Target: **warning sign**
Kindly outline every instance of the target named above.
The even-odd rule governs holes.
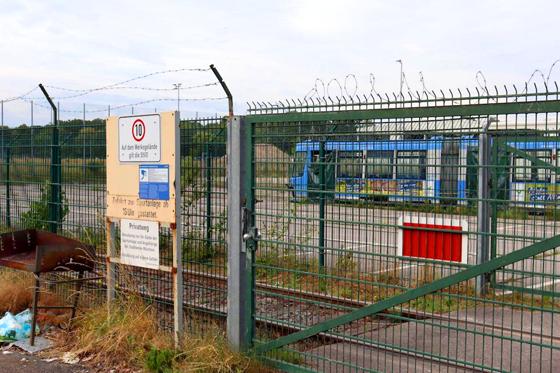
[[[173,279],[174,327],[176,337],[182,333],[183,309],[183,281],[181,237],[181,193],[180,162],[181,158],[179,112],[162,112],[154,114],[119,117],[113,116],[108,118],[106,124],[106,188],[107,298],[110,303],[116,298],[117,270],[116,263],[168,272]],[[167,265],[160,265],[160,228],[168,230],[172,253],[172,262]],[[120,223],[120,240],[114,240],[114,226]]]
[[[123,220],[121,222],[121,264],[129,265],[154,269],[158,269],[160,261],[159,256],[159,226],[158,222],[134,220]]]
[[[120,117],[118,125],[119,151],[119,162],[159,162],[161,159],[161,122],[159,114],[127,117]]]
[[[164,113],[122,117],[110,117],[107,122],[107,130],[106,134],[107,144],[107,217],[114,219],[131,219],[157,221],[163,224],[176,224],[179,215],[178,211],[180,204],[180,193],[178,189],[180,185],[179,173],[180,169],[179,124],[178,116],[173,112],[162,112]]]

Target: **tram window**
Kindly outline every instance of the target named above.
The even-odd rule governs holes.
[[[539,168],[533,165],[533,162],[525,157],[515,156],[514,161],[514,169],[515,167],[514,177],[515,181],[524,182],[550,182],[551,176],[550,169],[543,168]],[[531,156],[539,159],[550,164],[551,158],[551,150],[526,150],[525,152]]]
[[[355,152],[339,151],[338,154],[338,169],[337,176],[344,178],[362,178],[362,152]]]
[[[393,169],[392,165],[393,161],[393,151],[368,151],[366,161],[366,177],[371,178],[393,178]]]
[[[425,179],[426,175],[426,151],[397,151],[397,178],[402,179]]]

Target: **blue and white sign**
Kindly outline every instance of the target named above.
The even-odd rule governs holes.
[[[160,200],[170,200],[169,185],[169,164],[145,164],[139,166],[139,199]]]

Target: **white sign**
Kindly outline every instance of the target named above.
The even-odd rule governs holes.
[[[158,269],[160,260],[159,255],[159,223],[150,221],[131,220],[121,219],[121,263],[128,265],[154,269]]]
[[[159,162],[161,159],[161,139],[160,132],[161,122],[159,113],[158,114],[148,115],[124,117],[120,117],[118,123],[118,130],[119,162]]]

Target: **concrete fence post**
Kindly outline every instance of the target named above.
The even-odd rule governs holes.
[[[240,116],[235,116],[228,119],[227,138],[227,151],[228,223],[228,301],[227,324],[227,336],[230,347],[237,351],[247,350],[251,346],[252,332],[252,268],[251,264],[252,254],[247,248],[247,244],[244,240],[244,236],[247,232],[249,221],[250,196],[251,160],[251,139],[249,126],[245,125],[244,118]]]
[[[486,127],[483,132],[479,134],[479,153],[478,186],[478,196],[477,233],[477,260],[476,264],[483,264],[489,260],[490,248],[490,225],[491,221],[490,210],[490,166],[489,162],[490,148],[490,142]],[[479,295],[484,295],[487,289],[488,279],[488,275],[482,275],[476,278],[476,293]]]

